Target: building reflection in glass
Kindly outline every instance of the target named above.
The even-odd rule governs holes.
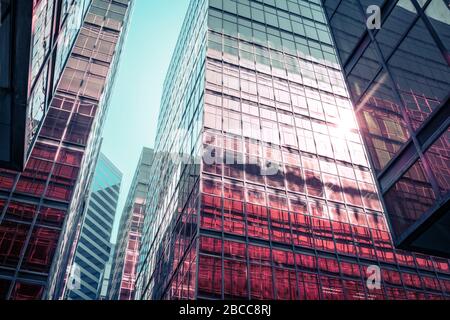
[[[392,240],[346,86],[333,44],[323,8],[317,1],[246,1],[212,0],[191,2],[167,78],[161,108],[153,167],[154,177],[150,185],[149,206],[144,225],[144,234],[139,266],[136,297],[142,299],[442,299],[449,295],[449,264],[447,260],[394,249]],[[358,116],[365,111],[370,125],[360,125],[363,136],[369,129],[374,138],[371,153],[379,152],[381,156],[377,172],[395,155],[411,134],[394,117],[405,119],[397,103],[390,99],[392,87],[385,84],[385,77],[381,74],[371,88],[381,96],[368,100],[378,109],[361,107]],[[203,150],[213,148],[218,157],[234,154],[246,162],[232,164],[225,162],[196,165],[171,161],[170,154],[183,154],[193,158],[201,157]],[[370,291],[366,285],[367,269],[373,265],[380,266],[382,273],[382,289]],[[273,176],[262,175],[260,170],[275,162],[279,169]]]
[[[449,138],[450,56],[448,44],[450,32],[450,12],[447,1],[438,0],[422,1],[410,0],[388,1],[377,1],[382,10],[382,29],[367,31],[365,25],[365,8],[369,5],[368,1],[348,0],[337,5],[334,1],[323,1],[335,40],[366,147],[378,181],[396,245],[406,249],[443,256],[450,257],[449,243],[450,235],[447,221],[450,210],[449,193],[450,142]]]

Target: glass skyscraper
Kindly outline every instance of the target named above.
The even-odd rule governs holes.
[[[83,0],[79,1],[71,0],[58,1],[52,0],[1,0],[0,5],[0,142],[0,168],[23,171],[45,117],[48,111],[58,83],[70,52],[78,34],[91,0]]]
[[[192,0],[167,75],[162,98],[138,271],[136,299],[442,299],[450,298],[450,269],[449,260],[398,250],[394,247],[344,78],[321,0]],[[380,270],[380,288],[366,285],[371,269]]]
[[[29,160],[23,173],[4,170],[0,170],[0,299],[26,299],[59,298],[58,292],[63,288],[66,275],[67,263],[86,202],[93,171],[99,150],[101,133],[130,11],[130,1],[93,0],[65,67]]]
[[[101,291],[103,286],[103,281],[106,271],[107,264],[110,259],[111,249],[111,236],[116,213],[122,179],[122,174],[108,158],[104,154],[100,153],[95,170],[86,211],[81,224],[81,229],[76,241],[76,246],[74,256],[70,268],[78,273],[79,278],[74,280],[71,286],[66,286],[64,296],[67,300],[100,300]]]
[[[119,232],[116,246],[113,254],[110,278],[110,282],[108,289],[107,299],[112,300],[133,300],[134,298],[137,267],[141,242],[146,204],[146,198],[149,192],[149,185],[151,170],[154,154],[153,150],[148,148],[143,148],[141,155],[128,195],[119,226]]]
[[[445,0],[418,1],[414,0],[386,1],[369,1],[347,0],[343,1],[324,1],[331,27],[362,133],[377,178],[396,245],[409,250],[450,257],[450,128],[450,2]],[[366,11],[368,6],[375,4],[381,7],[381,29],[368,30],[366,26]]]

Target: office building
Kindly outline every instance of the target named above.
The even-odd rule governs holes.
[[[397,247],[450,258],[450,128],[450,2],[442,0],[420,1],[415,0],[385,1],[324,1],[328,17],[361,131],[379,186],[393,238]],[[367,29],[366,25],[368,5],[377,5],[381,8],[380,29]]]
[[[91,1],[87,0],[77,1],[65,1],[43,0],[36,1],[22,0],[0,0],[0,45],[2,49],[0,53],[0,168],[23,171],[48,110],[60,78]]]
[[[108,300],[134,300],[136,274],[139,255],[146,203],[146,198],[149,192],[150,170],[154,155],[152,149],[144,148],[141,154],[129,192],[119,226],[119,230],[116,247],[113,257],[110,279],[110,283],[108,289]]]
[[[110,243],[120,191],[122,178],[122,174],[106,156],[101,153],[95,168],[94,175],[86,210],[81,225],[81,230],[76,243],[76,247],[71,269],[74,270],[78,267],[79,277],[73,285],[65,288],[64,297],[69,300],[100,300],[105,275],[112,248]]]
[[[450,292],[449,260],[395,249],[358,125],[322,3],[318,0],[192,0],[166,78],[161,105],[150,186],[138,272],[136,298],[141,299],[385,299],[448,299]],[[380,270],[379,283],[368,283],[372,270]]]
[[[90,183],[100,147],[102,128],[129,19],[131,1],[94,0],[89,8],[78,36],[48,111],[29,160],[23,173],[4,170],[0,170],[0,298],[13,300],[26,299],[56,299],[61,297],[60,293],[64,285],[68,261],[71,256],[73,243],[88,199]]]

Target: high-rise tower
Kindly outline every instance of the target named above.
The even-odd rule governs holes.
[[[76,283],[71,286],[66,286],[64,294],[65,299],[74,300],[100,300],[101,292],[108,262],[109,262],[112,248],[111,243],[111,239],[116,213],[122,179],[122,174],[118,168],[102,153],[100,153],[95,169],[89,197],[84,215],[81,224],[80,232],[77,238],[75,251],[71,266],[71,269],[78,273],[78,279],[74,279]]]
[[[137,283],[137,298],[144,299],[398,299],[406,298],[433,299],[448,298],[450,293],[450,268],[447,260],[395,249],[390,234],[342,72],[335,50],[323,6],[319,0],[192,0],[190,5],[165,83],[159,119],[154,161]],[[366,285],[370,270],[380,270],[380,288]]]
[[[151,170],[154,154],[152,149],[143,148],[141,155],[129,192],[120,222],[117,243],[113,254],[110,281],[107,298],[110,300],[134,300],[137,266],[142,235],[147,196],[149,192],[149,186]]]
[[[0,170],[0,299],[27,299],[60,298],[56,293],[64,286],[66,266],[71,253],[71,245],[75,238],[86,202],[93,171],[99,150],[102,128],[130,13],[130,0],[93,0],[89,8],[68,60],[56,89],[55,95],[49,107],[29,160],[23,173]],[[80,1],[58,1],[58,3],[80,3]]]
[[[23,171],[49,108],[69,55],[78,34],[91,0],[73,1],[38,0],[34,1],[26,0],[0,0],[0,159],[0,168]]]
[[[450,70],[450,2],[443,0],[419,1],[414,0],[378,1],[345,0],[324,2],[359,124],[375,172],[395,243],[399,247],[409,250],[450,257]],[[367,22],[369,5],[378,5],[380,29],[367,29]]]

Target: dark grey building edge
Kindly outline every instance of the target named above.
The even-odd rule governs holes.
[[[0,123],[3,127],[1,132],[3,136],[0,140],[0,167],[21,171],[24,167],[25,159],[25,139],[28,83],[29,63],[23,63],[29,60],[31,45],[31,29],[32,21],[33,1],[25,0],[10,0],[6,1],[2,0],[1,5],[0,43],[2,48],[0,56],[0,73],[3,73],[2,77],[7,73],[7,77],[5,82],[1,81],[0,92],[0,110],[2,118]]]

